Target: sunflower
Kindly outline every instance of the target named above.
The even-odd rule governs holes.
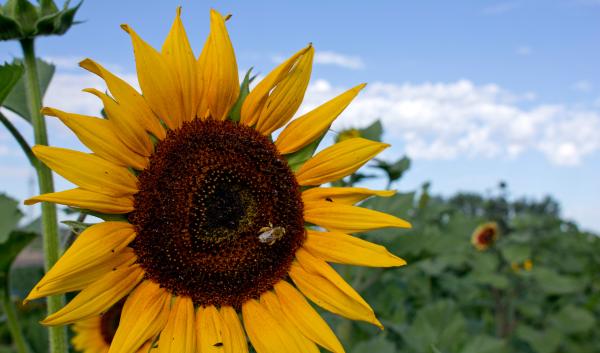
[[[306,298],[325,309],[348,318],[381,326],[370,306],[327,262],[378,267],[402,266],[406,263],[383,248],[349,234],[387,227],[411,227],[408,222],[387,214],[353,205],[371,196],[391,196],[393,192],[356,188],[320,187],[356,171],[389,145],[360,138],[347,139],[312,155],[325,131],[365,85],[352,88],[288,124],[300,106],[309,81],[314,50],[311,44],[294,54],[248,91],[248,79],[240,85],[235,55],[224,23],[227,19],[214,10],[210,12],[210,34],[198,59],[194,56],[178,12],[160,52],[145,42],[127,24],[122,26],[132,40],[141,94],[95,61],[86,58],[79,65],[104,79],[109,92],[85,89],[102,100],[108,120],[44,108],[44,114],[60,118],[93,153],[43,146],[34,146],[34,152],[41,161],[78,187],[31,198],[25,203],[52,202],[91,211],[105,220],[86,229],[33,289],[26,300],[73,291],[80,291],[65,307],[41,321],[47,325],[64,325],[99,316],[120,301],[124,302],[119,324],[110,345],[109,353],[131,353],[154,340],[160,352],[248,352],[247,336],[257,352],[318,352],[317,344],[332,352],[345,351],[336,336]],[[274,143],[270,135],[283,127]]]
[[[123,301],[120,301],[109,309],[103,314],[76,322],[71,326],[74,333],[71,343],[76,350],[83,353],[108,353],[111,343],[119,323],[119,319],[123,308]],[[148,353],[152,346],[153,340],[148,340],[136,353]]]
[[[476,228],[471,237],[471,242],[476,249],[480,251],[483,251],[487,249],[492,245],[493,245],[498,238],[499,234],[498,227],[497,223],[493,222],[489,222],[480,225]]]

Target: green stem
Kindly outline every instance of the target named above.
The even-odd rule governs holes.
[[[29,353],[28,347],[22,333],[14,306],[10,299],[9,289],[8,287],[1,290],[0,293],[2,308],[6,316],[9,330],[10,330],[14,343],[19,353]]]
[[[40,111],[42,106],[40,83],[37,69],[33,37],[20,40],[24,56],[25,70],[26,77],[25,82],[27,101],[33,127],[35,143],[39,145],[48,145],[48,141],[45,120]],[[43,202],[42,207],[43,244],[45,257],[45,268],[47,272],[58,259],[60,254],[56,208],[54,204]],[[49,341],[51,353],[67,353],[66,329],[62,327],[49,327]],[[39,190],[41,194],[54,192],[53,180],[51,172],[43,163],[37,163],[37,171]],[[64,295],[48,297],[47,302],[48,315],[58,311],[64,304]]]
[[[20,133],[14,126],[10,120],[3,114],[0,111],[0,121],[7,129],[13,136],[25,154],[33,168],[37,168],[37,159],[33,154],[31,149],[28,143]]]

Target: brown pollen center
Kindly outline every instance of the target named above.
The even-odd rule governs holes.
[[[166,138],[157,144],[148,167],[139,174],[139,191],[135,196],[135,210],[128,219],[136,226],[137,236],[132,245],[148,278],[175,294],[191,297],[196,305],[231,305],[237,307],[250,298],[255,298],[286,276],[296,251],[305,240],[303,212],[300,190],[294,175],[271,141],[251,128],[227,121],[202,120],[196,119],[168,133]]]

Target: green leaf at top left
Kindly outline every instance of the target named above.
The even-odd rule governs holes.
[[[23,66],[19,63],[14,63],[10,64],[6,63],[0,66],[0,105],[1,105],[17,83],[18,83],[23,73]]]
[[[22,117],[26,120],[31,123],[31,116],[28,107],[26,97],[26,93],[23,76],[21,77],[7,96],[2,105]],[[49,85],[55,71],[55,66],[40,59],[36,59],[36,61],[40,83],[40,91],[43,97]],[[15,60],[13,64],[21,64],[21,60]]]

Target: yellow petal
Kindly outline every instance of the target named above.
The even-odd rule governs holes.
[[[279,318],[275,318],[265,307],[254,299],[250,299],[242,305],[242,313],[245,328],[251,342],[257,353],[307,353],[302,351],[302,347],[299,347],[293,336],[279,323]]]
[[[67,304],[67,305],[57,312],[52,314],[41,322],[45,325],[51,325],[51,326],[67,324],[94,316],[99,315],[107,310],[122,298],[131,292],[142,279],[145,273],[138,264],[128,267],[121,267],[111,271],[84,289]]]
[[[220,120],[224,120],[232,106],[238,98],[240,90],[239,83],[239,75],[234,50],[225,25],[225,19],[216,10],[211,10],[210,17],[210,32],[202,52],[198,60],[198,75],[201,99],[200,105],[198,108],[198,116],[203,117],[210,111],[210,115],[213,119]]]
[[[63,148],[52,147],[37,145],[32,148],[33,152],[43,163],[66,179],[79,186],[85,189],[98,192],[106,195],[115,196],[131,195],[137,192],[137,178],[130,172],[126,168],[120,167],[97,156]]]
[[[245,100],[241,112],[241,123],[250,126],[256,125],[262,116],[264,111],[268,108],[272,111],[273,100],[271,95],[279,85],[290,81],[290,73],[293,69],[303,57],[310,56],[311,61],[315,51],[311,44],[298,52],[277,67],[272,71],[262,80],[256,86],[249,94]],[[297,102],[298,97],[291,97],[296,100],[286,105],[286,110],[290,110],[295,106],[294,113],[300,104],[304,94],[304,90],[301,91],[300,102]],[[263,118],[271,121],[273,117],[265,117]],[[293,79],[298,80],[298,75],[295,75]],[[282,93],[278,93],[278,97],[281,98]],[[291,118],[293,114],[285,119]],[[291,87],[285,85],[288,89]]]
[[[81,67],[101,77],[106,83],[110,92],[119,105],[126,113],[128,119],[131,119],[131,123],[139,125],[141,128],[146,130],[161,140],[167,135],[158,118],[151,109],[143,96],[127,83],[113,74],[102,66],[91,59],[86,59],[78,63]]]
[[[246,336],[235,309],[229,306],[222,306],[220,309],[220,314],[223,324],[227,328],[223,333],[224,353],[248,353],[248,348]]]
[[[275,293],[271,291],[268,291],[261,294],[260,302],[269,312],[274,318],[278,318],[280,324],[298,346],[302,352],[307,353],[311,352],[320,353],[319,349],[315,343],[301,332],[298,327],[293,324],[286,316],[281,306],[281,304]]]
[[[119,325],[112,342],[109,353],[130,353],[135,351],[147,341],[155,336],[164,328],[169,316],[169,308],[171,295],[150,280],[144,280],[127,299],[124,305]]]
[[[344,110],[356,96],[367,84],[361,84],[343,93],[293,121],[280,133],[275,143],[281,154],[287,154],[295,152],[313,141],[324,133],[332,123]]]
[[[103,213],[114,214],[123,214],[133,211],[133,198],[129,196],[113,197],[79,188],[64,191],[39,195],[28,199],[24,201],[24,205],[32,205],[41,202],[50,202],[78,208],[87,209]]]
[[[137,259],[131,248],[126,248],[115,254],[115,256],[93,267],[90,267],[84,270],[75,272],[68,276],[62,276],[59,280],[47,281],[46,279],[42,286],[39,284],[35,286],[24,301],[24,303],[36,299],[53,295],[81,290],[116,268],[131,266]]]
[[[115,128],[114,130],[122,141],[130,147],[135,152],[143,156],[150,156],[153,150],[153,146],[148,134],[143,127],[139,126],[135,120],[130,118],[130,115],[112,98],[96,89],[90,88],[82,90],[96,96],[102,100],[106,114],[107,114],[109,121],[113,123]]]
[[[181,97],[181,103],[183,106],[183,119],[188,122],[195,117],[198,104],[196,62],[195,57],[189,42],[185,29],[181,20],[181,7],[178,7],[175,19],[173,23],[170,31],[163,45],[161,52],[166,61],[175,74],[178,84]]]
[[[98,266],[112,257],[127,246],[135,237],[135,230],[133,226],[126,222],[103,222],[91,226],[86,229],[77,237],[73,243],[41,280],[36,287],[42,287],[46,284],[67,277],[77,276],[82,271]]]
[[[337,180],[353,173],[375,156],[389,146],[388,144],[367,140],[360,138],[352,138],[335,144],[318,153],[305,163],[298,171],[296,176],[300,185],[318,185]]]
[[[184,112],[182,107],[179,87],[177,77],[163,56],[146,42],[141,39],[134,30],[127,25],[120,26],[130,35],[133,46],[136,64],[136,69],[139,83],[144,97],[156,115],[167,124],[169,128],[174,129],[180,126],[184,117]]]
[[[296,327],[308,338],[334,353],[344,352],[344,349],[336,336],[328,325],[323,319],[310,305],[303,296],[295,288],[285,281],[280,281],[274,288],[286,318],[293,322]]]
[[[389,227],[407,228],[411,227],[410,223],[391,215],[381,212],[365,208],[324,201],[318,201],[316,202],[306,202],[304,205],[305,208],[304,213],[306,221],[320,226],[329,230],[335,230],[344,233],[354,233]]]
[[[223,321],[219,312],[213,305],[206,307],[199,307],[196,315],[197,329],[198,351],[204,353],[219,353],[224,351],[224,338],[227,327],[223,325]]]
[[[351,319],[365,321],[373,324],[383,329],[383,327],[376,317],[373,311],[366,301],[330,266],[322,260],[316,258],[301,248],[297,251],[296,256],[298,263],[294,262],[289,273],[291,278],[302,293],[318,305],[327,310]]]
[[[53,108],[43,108],[42,113],[46,115],[58,117],[61,121],[75,133],[81,142],[97,155],[118,165],[127,167],[131,166],[139,170],[144,170],[148,163],[148,159],[134,152],[120,140],[116,133],[118,129],[114,126],[112,121],[76,114],[69,113]]]
[[[301,56],[295,66],[291,68],[290,72],[285,76],[270,93],[262,110],[258,119],[256,129],[265,135],[269,135],[274,131],[286,124],[295,114],[302,102],[310,79],[312,67],[312,62],[315,50],[311,47],[305,55]]]
[[[176,296],[166,325],[162,331],[158,343],[158,353],[196,353],[196,329],[194,307],[192,300],[188,297]]]
[[[384,247],[361,239],[353,236],[337,232],[319,232],[311,230],[307,230],[307,238],[303,246],[306,250],[317,257],[329,262],[374,267],[392,267],[405,265],[406,261],[392,254]]]
[[[302,196],[303,202],[326,201],[350,205],[355,204],[371,196],[377,196],[388,197],[392,196],[397,192],[394,190],[373,190],[365,188],[355,187],[319,187],[317,188],[313,188],[303,191]]]

